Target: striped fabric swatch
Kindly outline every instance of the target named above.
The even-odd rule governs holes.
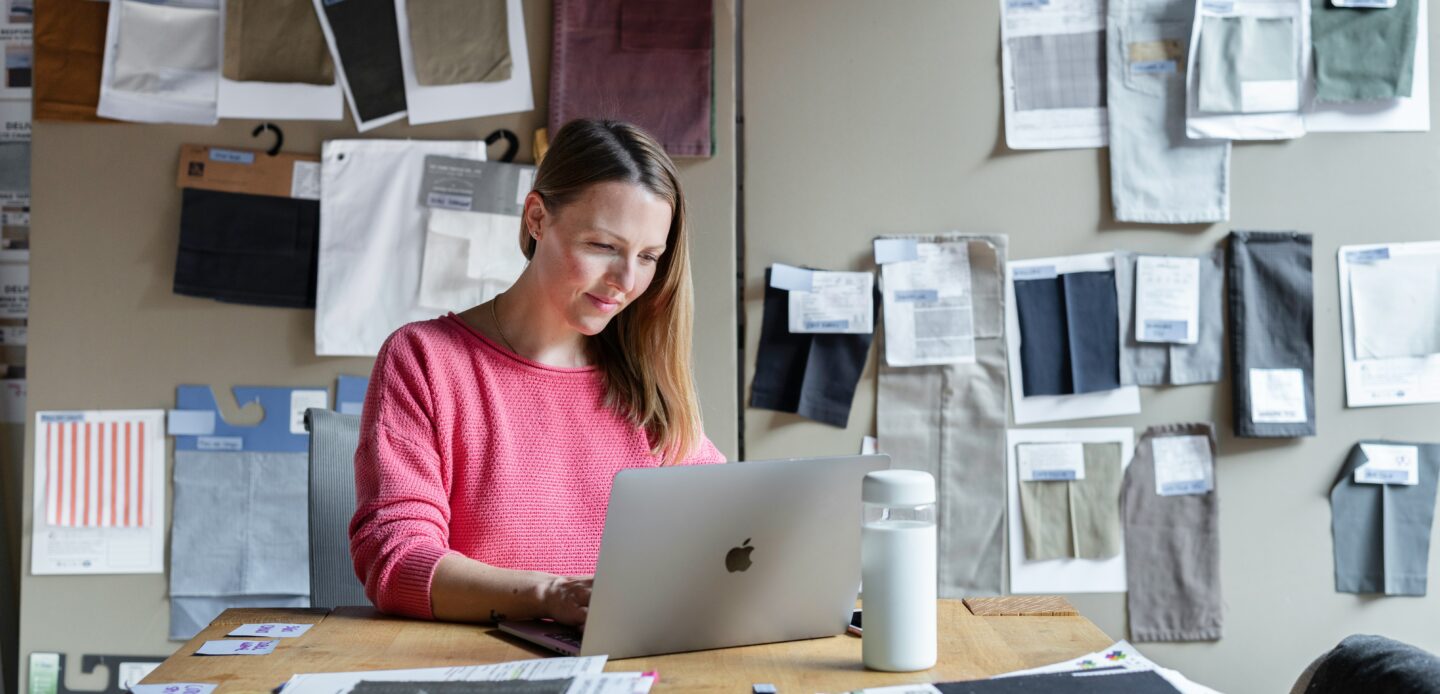
[[[153,477],[163,474],[163,411],[90,411],[86,412],[42,412],[37,415],[36,448],[36,466],[43,467],[46,478],[45,517],[47,525],[54,527],[144,528],[151,523],[155,503]]]

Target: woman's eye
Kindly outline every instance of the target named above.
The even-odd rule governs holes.
[[[641,258],[647,262],[654,263],[658,261],[658,257],[651,255],[642,255]]]
[[[604,250],[614,250],[614,247],[612,245],[601,243],[596,242],[592,242],[589,244],[593,247]]]

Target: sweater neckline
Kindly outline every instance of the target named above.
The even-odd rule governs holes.
[[[595,372],[597,368],[593,365],[582,367],[561,367],[544,364],[521,356],[488,337],[467,323],[453,312],[448,312],[444,318],[478,341],[484,347],[498,355],[514,362],[521,366],[550,373],[567,374],[586,374]]]

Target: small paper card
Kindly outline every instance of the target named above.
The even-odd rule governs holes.
[[[1251,402],[1251,418],[1254,423],[1303,423],[1307,421],[1303,371],[1299,369],[1261,369],[1251,368],[1249,372],[1249,386]]]
[[[467,159],[437,155],[430,155],[425,157],[419,202],[422,206],[430,208],[489,213],[517,217],[522,214],[524,201],[533,184],[535,166]]]
[[[1156,494],[1163,496],[1202,494],[1213,490],[1213,458],[1208,436],[1159,436],[1151,441],[1155,470]]]
[[[217,688],[218,684],[196,683],[172,683],[170,684],[137,684],[130,687],[130,693],[135,694],[210,694]]]
[[[1084,448],[1083,443],[1034,443],[1018,445],[1017,450],[1020,479],[1024,481],[1064,481],[1085,479]]]
[[[1414,446],[1371,444],[1361,443],[1360,448],[1367,459],[1366,463],[1356,468],[1354,472],[1355,483],[1414,485],[1418,484],[1418,447]]]
[[[1139,256],[1136,262],[1135,324],[1137,341],[1194,344],[1198,339],[1199,311],[1199,258],[1190,257]]]
[[[789,295],[789,333],[837,333],[868,334],[873,332],[874,300],[874,275],[868,272],[838,272],[816,271],[811,273],[809,291],[790,290]]]
[[[275,623],[263,623],[259,624],[245,624],[228,633],[227,636],[236,637],[299,637],[308,631],[313,625],[309,624]]]
[[[196,651],[196,655],[264,655],[272,653],[277,645],[277,641],[271,640],[215,640],[206,642]]]
[[[1393,8],[1396,4],[1396,0],[1332,0],[1332,4],[1336,7],[1384,9]]]

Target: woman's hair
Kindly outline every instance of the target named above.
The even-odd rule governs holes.
[[[573,201],[593,184],[616,181],[638,184],[668,203],[673,210],[664,253],[660,256],[651,285],[639,298],[613,318],[601,332],[588,340],[587,346],[605,381],[605,405],[621,412],[646,431],[653,449],[668,464],[680,461],[697,447],[702,437],[701,418],[692,373],[693,301],[684,197],[673,162],[653,138],[630,123],[604,120],[574,120],[564,125],[554,137],[537,171],[534,188],[552,215]],[[535,239],[522,227],[520,234],[521,247],[526,259],[534,257]]]

